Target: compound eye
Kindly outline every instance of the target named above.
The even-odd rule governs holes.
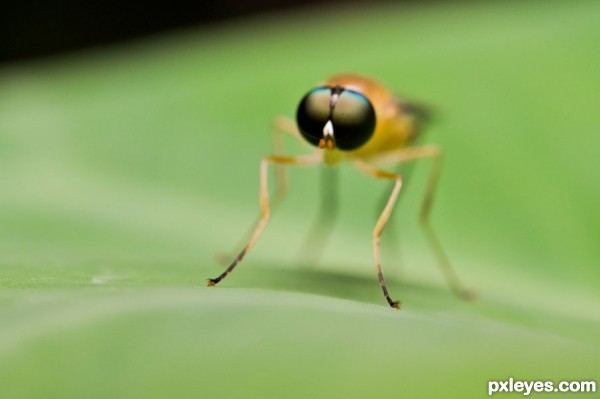
[[[370,101],[363,95],[357,92],[349,90],[344,90],[339,95],[334,107],[331,120],[332,120],[334,134],[337,147],[343,150],[353,150],[358,148],[367,142],[373,135],[375,128],[376,120],[375,111]]]
[[[331,88],[327,87],[317,87],[308,92],[301,101],[298,107],[296,115],[297,123],[302,136],[311,144],[318,146],[319,142],[323,137],[323,129],[328,120],[330,115],[331,93]]]

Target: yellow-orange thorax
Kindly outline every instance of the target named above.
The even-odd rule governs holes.
[[[404,112],[398,101],[388,89],[373,79],[358,75],[348,74],[342,74],[331,77],[322,83],[327,86],[334,86],[338,85],[344,88],[358,92],[364,95],[372,103],[376,116],[376,122],[374,134],[367,142],[358,149],[349,151],[331,150],[326,150],[325,159],[327,164],[334,164],[346,158],[369,158],[388,151],[405,147],[410,144],[410,140],[414,137],[417,127],[414,120],[408,113]]]

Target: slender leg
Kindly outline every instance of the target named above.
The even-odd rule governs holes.
[[[394,182],[394,186],[385,206],[377,222],[373,231],[373,250],[379,283],[382,289],[384,296],[391,307],[396,309],[400,309],[400,302],[392,300],[389,294],[381,268],[380,255],[380,237],[387,222],[391,214],[399,193],[402,186],[402,179],[400,175],[394,173],[390,173],[376,168],[366,163],[359,161],[355,161],[354,164],[357,168],[365,173],[377,178],[390,180]]]
[[[431,225],[430,220],[431,209],[441,170],[442,164],[442,153],[439,149],[431,154],[432,164],[423,200],[419,217],[420,223],[422,227],[431,248],[432,248],[438,263],[447,282],[453,293],[458,297],[467,300],[473,300],[477,297],[475,293],[463,287],[443,248],[437,235]]]
[[[252,247],[260,236],[265,227],[270,215],[268,187],[268,166],[271,162],[276,165],[312,165],[322,162],[322,153],[318,152],[309,155],[296,157],[279,155],[271,155],[266,157],[261,161],[260,170],[260,188],[259,199],[261,216],[252,233],[247,243],[241,251],[224,272],[217,277],[208,280],[208,286],[214,286],[224,278],[239,264],[246,254]]]
[[[294,121],[286,117],[280,116],[273,119],[271,137],[271,146],[273,155],[284,155],[284,145],[283,136],[286,134],[291,136],[300,141],[304,141],[298,131]],[[284,165],[280,163],[275,163],[275,192],[271,201],[270,206],[271,211],[275,211],[287,193],[288,183],[287,172]],[[248,241],[254,231],[254,227],[242,236],[238,243],[234,248],[233,251],[221,252],[215,254],[216,262],[224,266],[228,264],[230,259],[234,256],[236,251]],[[260,214],[253,225],[258,224],[262,217]]]
[[[298,130],[294,121],[286,117],[280,117],[282,116],[274,118],[272,126],[272,149],[274,155],[284,155],[284,146],[283,135],[288,134],[300,141],[304,142]],[[280,201],[281,201],[287,192],[288,184],[287,172],[283,164],[275,164],[276,186],[275,195],[273,199],[273,207]]]
[[[438,147],[430,145],[408,148],[390,152],[374,159],[375,162],[390,163],[396,164],[424,158],[430,158],[432,163],[422,204],[419,217],[420,222],[428,242],[433,251],[439,266],[450,288],[455,295],[466,300],[470,300],[475,299],[476,294],[468,290],[463,287],[444,250],[430,223],[430,214],[434,196],[441,170],[442,162],[442,152]]]
[[[402,272],[402,267],[404,263],[401,242],[400,233],[397,227],[397,218],[390,218],[386,226],[386,236],[382,240],[382,253],[387,254],[390,259],[394,259],[397,265],[395,270]],[[414,169],[414,163],[399,164],[391,170],[396,173],[402,176],[404,186],[410,184],[410,180]],[[378,202],[378,207],[374,211],[374,216],[378,219],[380,211],[385,205],[389,197],[389,193],[393,188],[394,183],[392,182],[382,191],[380,200]],[[404,194],[404,190],[401,190],[396,205],[397,207],[401,202]],[[402,165],[402,168],[397,167]]]
[[[285,155],[283,136],[288,135],[292,137],[305,146],[308,150],[314,150],[314,148],[303,139],[299,131],[295,121],[287,117],[280,116],[273,119],[272,126],[272,149],[274,155]],[[276,184],[276,189],[272,207],[274,206],[276,202],[282,200],[287,192],[288,183],[287,172],[283,164],[275,164]]]

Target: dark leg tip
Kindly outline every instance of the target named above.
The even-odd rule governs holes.
[[[389,303],[392,308],[397,309],[401,309],[401,306],[399,301],[394,301]]]
[[[208,287],[212,287],[216,286],[216,284],[221,280],[217,279],[207,279],[207,285]]]

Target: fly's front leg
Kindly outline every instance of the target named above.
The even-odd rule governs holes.
[[[373,231],[373,251],[379,283],[382,289],[385,298],[390,306],[396,309],[400,309],[400,302],[394,300],[390,297],[382,271],[380,257],[380,238],[385,226],[388,221],[398,197],[402,184],[402,177],[398,174],[392,173],[381,170],[361,161],[356,161],[354,164],[357,168],[365,173],[377,178],[389,180],[394,182],[393,189],[381,214],[380,215]]]
[[[271,163],[277,165],[310,165],[322,162],[322,155],[320,152],[309,155],[293,157],[292,156],[272,155],[263,158],[260,165],[260,184],[259,199],[261,216],[258,222],[254,228],[248,241],[241,251],[230,264],[225,271],[217,277],[208,280],[208,286],[215,286],[233,270],[242,260],[246,254],[254,245],[262,233],[270,217],[270,213],[268,187],[268,165]]]
[[[299,133],[295,123],[292,119],[282,116],[280,116],[273,119],[271,133],[271,142],[272,154],[278,156],[285,156],[284,141],[284,136],[288,135],[300,141],[304,142]],[[288,186],[288,181],[287,172],[284,164],[279,163],[275,163],[275,191],[270,206],[270,210],[274,211],[283,200],[287,192]],[[248,241],[254,231],[254,227],[251,230],[245,233],[238,242],[233,251],[224,252],[220,252],[215,255],[216,261],[223,266],[229,264],[230,259],[234,256],[236,251]],[[259,214],[253,226],[257,225],[263,217]]]

